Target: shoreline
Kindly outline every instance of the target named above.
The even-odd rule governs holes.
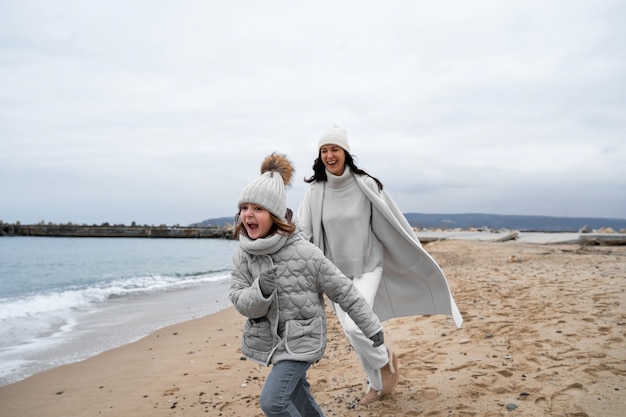
[[[13,359],[17,365],[10,371],[0,376],[0,387],[16,383],[45,371],[89,359],[110,350],[125,346],[148,336],[152,333],[166,327],[216,313],[230,306],[227,296],[229,285],[228,281],[221,280],[205,284],[161,292],[111,300],[104,305],[94,306],[76,313],[72,318],[71,330],[67,333],[59,330],[41,347],[30,346],[36,339],[21,347],[31,349],[28,353],[12,359],[10,354],[3,357],[7,361],[2,365],[10,365]]]
[[[382,401],[365,408],[357,403],[365,388],[364,376],[332,312],[328,314],[329,342],[324,358],[308,371],[313,393],[327,416],[370,417],[382,415],[462,415],[507,416],[510,403],[524,415],[618,416],[626,405],[626,351],[625,347],[626,331],[626,250],[624,246],[541,245],[508,241],[445,240],[428,243],[427,250],[441,265],[466,322],[459,331],[448,316],[425,316],[398,318],[385,322],[386,340],[399,356],[401,379],[397,389]],[[103,416],[171,416],[180,415],[263,416],[258,406],[258,395],[269,369],[241,358],[239,343],[244,320],[232,306],[213,314],[160,329],[139,340],[76,363],[57,367],[0,388],[1,415],[26,417]]]

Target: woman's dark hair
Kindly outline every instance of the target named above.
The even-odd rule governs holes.
[[[295,224],[292,223],[290,219],[285,222],[277,218],[274,214],[270,213],[271,217],[273,221],[273,224],[270,230],[269,235],[277,233],[281,233],[286,235],[291,234],[295,232],[296,228]],[[238,238],[241,233],[247,236],[246,230],[240,218],[240,212],[237,212],[234,219],[235,225],[233,232],[234,237]]]
[[[327,181],[327,176],[325,166],[321,158],[321,152],[314,161],[313,168],[314,174],[309,178],[304,178],[305,183],[321,182]],[[345,156],[345,162],[346,164],[354,174],[365,175],[373,179],[377,184],[379,191],[382,191],[383,187],[382,182],[375,177],[372,176],[365,171],[359,168],[355,165],[354,160],[351,154],[344,150],[343,149]]]

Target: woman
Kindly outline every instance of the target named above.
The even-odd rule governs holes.
[[[350,280],[313,244],[303,239],[296,231],[296,227],[287,216],[285,188],[291,181],[293,167],[284,155],[272,154],[265,158],[261,166],[261,176],[246,186],[240,195],[236,220],[235,236],[239,239],[240,245],[233,255],[233,266],[229,297],[238,311],[249,319],[245,322],[241,347],[243,355],[252,360],[272,368],[263,386],[260,397],[260,405],[265,415],[274,417],[289,416],[323,417],[323,413],[313,396],[306,375],[310,365],[321,359],[326,346],[326,321],[323,294],[342,307],[367,335],[372,346],[384,346],[384,335],[380,321]]]
[[[421,314],[451,314],[457,326],[461,326],[462,318],[451,294],[445,276],[435,261],[423,249],[411,226],[378,180],[356,166],[352,157],[345,129],[333,125],[320,139],[318,144],[319,154],[313,165],[314,175],[304,181],[310,184],[296,215],[296,223],[304,237],[322,249],[324,253],[346,275],[351,278],[380,319]],[[339,306],[333,305],[344,331],[355,350],[369,381],[369,388],[360,403],[369,404],[380,399],[395,388],[398,378],[395,355],[383,347],[373,348],[362,333]]]

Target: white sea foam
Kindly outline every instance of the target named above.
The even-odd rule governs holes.
[[[95,304],[104,302],[111,299],[134,295],[147,294],[196,286],[228,279],[228,274],[222,273],[220,274],[195,276],[189,277],[171,277],[158,275],[130,278],[98,283],[92,286],[61,291],[52,291],[47,293],[28,295],[22,297],[0,298],[0,321],[29,317],[34,317],[52,313],[61,313],[68,310],[87,308]]]

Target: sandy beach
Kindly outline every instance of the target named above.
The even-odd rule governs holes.
[[[462,328],[457,330],[450,316],[424,316],[393,319],[385,323],[386,340],[399,356],[401,379],[396,391],[367,408],[358,404],[366,386],[365,377],[334,316],[329,312],[329,342],[325,357],[308,372],[313,392],[327,416],[369,417],[378,416],[539,416],[600,417],[623,416],[626,409],[626,246],[582,246],[578,244],[541,244],[512,241],[443,240],[429,243],[424,247],[441,264],[465,321]],[[239,343],[244,319],[232,307],[212,315],[159,330],[134,343],[104,353],[84,361],[55,368],[10,385],[0,387],[0,417],[213,416],[236,417],[263,415],[258,405],[259,392],[269,369],[241,358]]]

